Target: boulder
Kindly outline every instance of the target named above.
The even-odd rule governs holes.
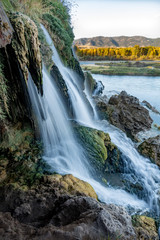
[[[46,239],[50,240],[54,239],[58,240],[69,239],[69,240],[84,239],[94,240],[101,239],[107,240],[109,239],[113,240],[117,239],[128,240],[136,240],[136,235],[131,222],[131,218],[123,208],[110,204],[108,205],[102,204],[91,198],[79,196],[73,197],[63,196],[57,197],[54,191],[48,191],[43,193],[44,189],[42,190],[33,191],[29,195],[29,202],[26,194],[23,196],[22,192],[20,192],[17,201],[16,199],[17,205],[19,204],[12,214],[9,212],[0,212],[0,226],[1,240],[8,239],[18,240],[23,239],[31,239],[35,240],[42,239]],[[21,196],[21,201],[18,200]],[[11,199],[11,192],[10,197]]]
[[[136,233],[137,237],[138,240],[142,239],[149,240],[159,240],[158,233],[155,222],[155,220],[149,217],[145,216],[138,216],[136,215],[132,217],[132,221],[133,225],[135,228]]]
[[[77,178],[72,175],[71,174],[62,176],[63,175],[57,174],[53,174],[55,175],[44,175],[44,182],[50,184],[56,188],[59,188],[59,192],[64,194],[64,193],[76,196],[79,195],[81,195],[91,197],[97,199],[97,195],[94,190],[92,186],[88,183]]]
[[[77,138],[82,145],[92,165],[96,170],[97,171],[102,174],[119,172],[121,171],[123,167],[122,160],[120,156],[120,152],[118,149],[111,141],[109,134],[95,129],[83,126],[76,124],[77,125],[73,125]]]
[[[125,132],[130,137],[135,140],[137,140],[136,135],[139,131],[149,130],[153,121],[150,117],[149,115],[149,111],[147,109],[140,105],[139,101],[136,97],[129,95],[124,91],[122,91],[119,95],[115,95],[111,97],[107,103],[105,99],[104,102],[102,97],[100,101],[97,101],[97,108],[100,113],[101,118],[106,119],[112,124],[120,129]]]
[[[149,158],[160,167],[160,135],[158,135],[158,136],[147,139],[138,146],[138,151],[144,156],[148,158]]]

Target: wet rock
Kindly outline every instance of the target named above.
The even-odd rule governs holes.
[[[96,87],[96,81],[97,80],[93,79],[92,75],[88,72],[86,72],[84,73],[85,77],[85,82],[86,88],[91,96],[92,96],[93,93]]]
[[[104,88],[104,87],[101,81],[96,82],[96,81],[89,72],[85,72],[84,75],[85,73],[85,85],[86,85],[85,87],[90,95],[93,96],[91,95],[97,96],[101,94],[103,92]]]
[[[149,158],[160,167],[160,135],[158,135],[158,136],[147,139],[138,146],[138,151],[144,156]]]
[[[143,216],[136,216],[136,215],[132,217],[132,221],[133,225],[135,228],[136,233],[137,237],[138,240],[142,239],[149,240],[159,240],[158,233],[156,227],[155,220],[149,217]]]
[[[109,134],[103,132],[98,130],[87,127],[81,126],[77,125],[73,125],[77,138],[84,148],[89,159],[94,168],[102,174],[117,172],[119,172],[123,169],[123,165],[122,160],[120,156],[120,152],[117,148],[111,141]]]
[[[58,88],[59,92],[60,95],[62,96],[64,104],[66,105],[67,111],[71,117],[72,115],[73,117],[73,113],[72,111],[70,99],[67,86],[64,79],[63,78],[59,70],[56,65],[53,65],[50,72],[51,76],[52,76],[53,80],[56,84]]]
[[[42,63],[40,51],[40,44],[38,38],[38,31],[37,27],[33,21],[27,16],[23,14],[19,13],[11,13],[9,17],[12,25],[14,29],[14,33],[12,43],[12,47],[14,50],[17,59],[23,74],[24,78],[27,84],[28,76],[28,69],[31,74],[34,81],[37,86],[38,90],[42,92]]]
[[[11,24],[4,10],[3,9],[1,2],[0,4],[0,48],[5,47],[6,45],[11,43],[11,41],[13,33],[13,29]]]
[[[108,102],[108,103],[101,98],[101,99],[97,104],[97,108],[100,113],[101,117],[102,118],[106,119],[112,124],[119,128],[123,131],[127,133],[128,136],[135,140],[137,140],[136,134],[141,131],[148,130],[151,128],[151,125],[153,121],[150,117],[147,109],[140,105],[139,101],[136,97],[129,95],[124,91],[122,91],[119,95],[115,95],[110,98]]]
[[[142,103],[149,109],[153,112],[159,114],[160,114],[160,112],[148,102],[147,102],[145,99]]]

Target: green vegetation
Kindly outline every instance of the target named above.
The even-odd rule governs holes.
[[[41,43],[41,52],[44,57],[43,59],[48,67],[50,67],[52,61],[51,60],[49,47],[47,45],[42,32],[40,29],[40,23],[44,24],[47,29],[51,35],[55,45],[65,64],[73,68],[73,69],[77,67],[77,61],[73,57],[72,51],[71,49],[74,36],[71,25],[70,16],[70,4],[68,1],[50,0],[2,0],[2,4],[7,12],[20,12],[30,17],[36,24],[38,28],[39,32],[39,39]],[[48,61],[47,56],[48,52],[49,54]]]
[[[135,47],[121,48],[96,48],[81,48],[77,46],[75,46],[76,51],[81,60],[83,59],[84,60],[156,60],[160,59],[160,47],[152,47],[154,46],[146,47],[141,47],[138,45],[133,46]]]
[[[1,61],[0,66],[0,120],[4,120],[7,112],[8,116],[9,114],[8,99],[8,94],[7,89],[8,89],[7,85],[7,81],[3,73],[3,65]],[[2,60],[2,56],[0,56],[1,58]]]
[[[91,163],[99,173],[101,175],[103,175],[101,180],[104,182],[104,178],[105,178],[107,171],[108,173],[113,172],[118,172],[120,167],[120,153],[116,146],[112,143],[109,134],[103,132],[98,130],[87,127],[77,125],[76,123],[75,125],[73,125],[75,133],[77,137],[77,138],[84,148],[89,159]]]
[[[145,76],[160,76],[160,63],[152,62],[120,62],[114,61],[116,62],[102,63],[97,63],[94,65],[83,65],[81,66],[83,70],[88,71],[89,71],[94,74],[113,75],[126,75]]]

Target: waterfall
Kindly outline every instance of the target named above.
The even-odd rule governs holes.
[[[74,114],[75,116],[75,120],[85,124],[86,123],[90,126],[92,126],[92,118],[90,113],[90,109],[86,106],[86,103],[85,98],[82,98],[81,94],[83,94],[80,87],[78,86],[75,80],[77,79],[77,74],[73,71],[72,70],[65,67],[61,60],[57,51],[49,34],[42,24],[41,27],[45,35],[47,42],[50,46],[51,50],[52,48],[53,54],[52,59],[58,68],[62,76],[66,83],[71,101],[73,109]]]
[[[36,113],[45,150],[44,151],[44,158],[54,171],[63,174],[70,173],[77,177],[90,183],[93,187],[98,195],[99,199],[107,203],[113,203],[126,206],[130,206],[136,209],[141,209],[154,208],[154,210],[158,212],[158,191],[160,179],[159,169],[147,159],[139,155],[134,146],[131,140],[126,137],[124,133],[105,122],[95,121],[85,103],[84,95],[77,82],[76,74],[71,70],[65,67],[62,62],[46,29],[42,26],[47,41],[53,51],[53,60],[61,73],[67,85],[72,104],[75,119],[83,124],[109,133],[113,143],[115,143],[121,151],[127,160],[126,165],[129,171],[133,171],[133,173],[139,182],[140,178],[143,183],[145,191],[143,200],[138,199],[136,195],[127,193],[127,192],[121,189],[110,188],[103,186],[93,178],[91,174],[92,170],[87,161],[82,148],[78,145],[73,133],[72,128],[67,118],[67,114],[60,97],[57,92],[56,87],[45,69],[43,67],[43,79],[44,95],[43,97],[39,96],[35,87],[31,79],[29,79],[29,92],[33,106],[34,113]],[[92,105],[95,111],[96,111],[93,103]]]
[[[42,137],[44,146],[44,157],[43,157],[52,168],[52,171],[58,172],[62,174],[69,173],[69,172],[74,175],[77,174],[80,176],[83,174],[87,177],[89,177],[88,171],[86,170],[87,166],[87,162],[85,162],[85,157],[83,156],[83,152],[80,146],[76,142],[72,133],[70,124],[67,120],[67,114],[62,102],[55,88],[54,83],[43,66],[43,87],[44,93],[42,98],[37,91],[30,74],[29,73],[28,88],[30,97],[36,117],[40,129],[40,133]]]
[[[120,189],[107,188],[103,186],[98,182],[92,178],[92,174],[89,173],[93,171],[92,170],[86,159],[85,155],[83,153],[83,149],[78,145],[73,133],[70,123],[67,118],[67,114],[60,97],[55,87],[54,82],[43,66],[43,89],[44,93],[42,97],[38,93],[36,86],[35,86],[30,74],[29,75],[28,85],[28,89],[30,97],[32,103],[32,107],[37,120],[44,146],[44,153],[43,158],[51,167],[53,172],[57,172],[61,174],[72,174],[76,177],[88,182],[92,185],[98,195],[99,199],[104,202],[113,203],[120,205],[129,206],[133,207],[135,209],[145,209],[148,207],[145,201],[140,200],[136,197]]]

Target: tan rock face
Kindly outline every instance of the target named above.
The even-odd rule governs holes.
[[[150,159],[160,167],[160,135],[158,135],[158,136],[147,139],[142,143],[139,145],[138,149],[140,153],[146,157],[150,158]]]
[[[133,224],[135,228],[137,235],[137,239],[139,240],[143,239],[150,240],[157,240],[159,239],[158,234],[156,227],[155,220],[149,217],[145,216],[133,216]]]
[[[36,26],[34,22],[27,16],[23,14],[19,13],[14,13],[10,15],[10,20],[15,31],[13,36],[12,45],[13,48],[22,71],[26,82],[27,84],[28,76],[28,70],[29,70],[31,74],[33,79],[39,90],[41,90],[42,78],[42,72],[41,74],[42,67],[42,63],[40,51],[40,44],[38,38],[38,31]]]
[[[73,195],[81,195],[91,197],[97,199],[97,195],[94,190],[92,186],[88,183],[77,178],[70,174],[68,175],[63,176],[58,174],[54,174],[56,175],[44,176],[44,182],[50,183],[51,184],[60,189],[60,193],[67,193]]]
[[[5,47],[6,45],[11,43],[12,35],[13,33],[13,29],[7,16],[2,7],[2,5],[0,2],[0,48]]]

